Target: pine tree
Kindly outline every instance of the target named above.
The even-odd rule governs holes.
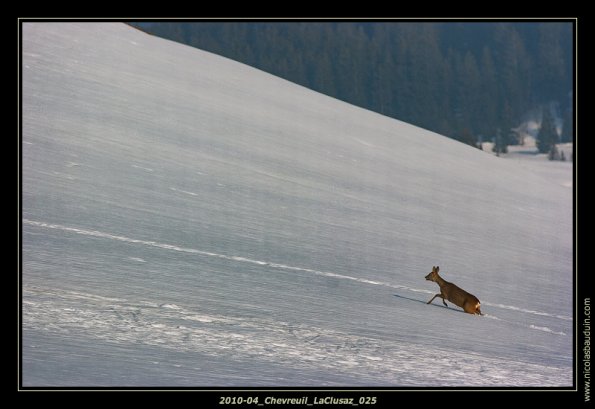
[[[517,129],[511,129],[508,134],[508,136],[507,141],[508,145],[522,145],[521,140],[520,131],[519,133]]]
[[[479,112],[481,113],[480,132],[485,135],[493,134],[498,125],[498,104],[499,100],[497,76],[497,71],[495,67],[490,48],[484,46],[483,51],[481,69],[481,87],[480,91],[482,95],[480,102],[480,107]]]
[[[496,154],[496,156],[500,156],[500,153],[507,153],[507,146],[504,142],[500,129],[498,128],[496,132],[496,136],[494,140],[494,144],[492,149]]]
[[[457,138],[460,142],[476,147],[477,145],[477,141],[475,137],[474,137],[469,129],[470,128],[464,128]]]
[[[538,31],[537,52],[538,64],[535,70],[536,84],[545,100],[551,100],[555,99],[566,91],[564,82],[560,80],[566,77],[565,66],[564,51],[562,47],[561,40],[565,26],[563,23],[542,23],[538,25]]]
[[[538,149],[540,153],[549,153],[552,149],[552,145],[555,145],[558,141],[558,134],[555,128],[554,121],[551,115],[549,107],[545,107],[543,111],[541,126],[538,134],[536,144]]]
[[[548,159],[551,161],[555,160],[559,160],[559,153],[557,148],[555,144],[551,144],[550,150],[548,154]]]
[[[573,127],[572,108],[568,108],[565,112],[564,117],[562,128],[561,141],[564,142],[573,142]]]

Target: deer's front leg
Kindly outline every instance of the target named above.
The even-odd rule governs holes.
[[[447,296],[445,294],[442,290],[442,289],[441,287],[441,292],[439,296],[442,298],[444,306],[448,308],[448,305],[446,303]]]
[[[442,294],[436,294],[431,300],[426,303],[429,304],[437,297],[442,297]],[[443,301],[444,303],[444,300]]]

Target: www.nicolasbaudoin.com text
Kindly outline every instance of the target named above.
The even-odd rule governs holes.
[[[590,314],[590,298],[585,298],[584,303],[583,312],[584,316],[583,323],[583,334],[584,338],[582,350],[583,352],[583,357],[582,361],[583,365],[584,394],[584,398],[585,402],[590,401],[590,372],[591,374],[590,365],[590,339],[590,325],[591,321]]]

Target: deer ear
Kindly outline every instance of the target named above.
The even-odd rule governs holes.
[[[439,266],[436,266],[436,272],[440,271],[439,270]]]

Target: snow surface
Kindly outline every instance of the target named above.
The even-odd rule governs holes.
[[[23,385],[46,386],[492,386],[567,386],[572,384],[572,190],[544,178],[513,161],[502,160],[439,135],[332,99],[231,60],[144,34],[123,24],[23,23],[22,260]],[[485,317],[466,315],[457,307],[425,304],[439,288],[423,278],[437,264],[443,277],[479,297]]]

